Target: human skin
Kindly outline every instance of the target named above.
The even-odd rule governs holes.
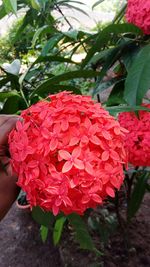
[[[19,189],[16,184],[17,178],[17,176],[12,172],[12,168],[11,168],[9,155],[8,146],[8,135],[10,131],[14,128],[19,117],[12,115],[0,115],[0,220],[3,218],[10,208],[13,203],[16,199],[19,192]]]

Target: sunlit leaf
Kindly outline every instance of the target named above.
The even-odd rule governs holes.
[[[12,12],[16,14],[17,10],[17,0],[3,0],[4,6],[7,13]]]
[[[55,223],[53,231],[53,239],[54,245],[57,245],[59,243],[62,233],[64,224],[66,220],[66,217],[62,216],[63,217],[58,218]]]
[[[43,242],[45,242],[48,236],[48,231],[49,231],[48,227],[46,227],[43,225],[41,225],[40,230],[41,237]]]

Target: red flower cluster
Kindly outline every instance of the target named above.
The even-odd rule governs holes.
[[[138,27],[142,29],[145,34],[149,35],[150,33],[150,1],[148,0],[128,0],[126,15],[126,18],[128,22],[134,24]]]
[[[125,137],[125,144],[129,155],[127,156],[129,157],[128,161],[135,166],[150,166],[150,112],[146,111],[140,111],[139,114],[139,118],[132,112],[124,112],[119,115],[119,121],[122,127],[124,127],[129,131]],[[150,108],[150,104],[144,106]]]
[[[38,206],[47,211],[51,210],[55,216],[61,211],[67,214],[74,212],[81,214],[88,208],[101,204],[103,200],[107,195],[113,197],[115,189],[119,189],[123,181],[123,168],[122,164],[127,162],[127,158],[123,145],[124,144],[123,137],[126,130],[120,127],[119,123],[106,111],[98,103],[94,103],[89,96],[74,95],[67,92],[62,92],[55,95],[50,95],[50,101],[41,101],[22,112],[23,122],[18,121],[15,129],[10,133],[9,137],[10,151],[12,159],[12,164],[18,176],[18,184],[27,194],[31,207]]]

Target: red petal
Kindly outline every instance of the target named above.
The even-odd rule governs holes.
[[[41,134],[44,138],[49,139],[50,137],[50,133],[48,129],[46,128],[42,128],[41,130]]]
[[[91,122],[87,116],[84,122],[84,126],[88,129],[90,128],[91,124]]]
[[[105,139],[110,140],[112,139],[110,135],[106,130],[102,130],[102,134]]]
[[[88,137],[84,135],[81,139],[81,142],[85,143],[85,144],[89,142],[89,138]]]
[[[71,139],[69,145],[69,146],[73,146],[77,144],[79,142],[79,138],[75,137],[74,137],[72,138]]]
[[[88,194],[87,196],[83,196],[82,201],[83,204],[85,204],[89,202],[90,200],[90,196]]]
[[[67,197],[63,197],[63,201],[66,207],[68,204],[68,206],[72,206],[72,204],[71,200]]]
[[[101,143],[100,139],[96,136],[92,136],[91,135],[90,140],[93,144],[100,145]]]
[[[85,169],[87,172],[88,173],[91,175],[95,174],[94,173],[92,165],[88,162],[86,163],[85,164]]]
[[[55,138],[53,138],[50,143],[50,150],[53,151],[57,148],[58,144],[58,140]]]
[[[101,158],[102,156],[102,161],[107,161],[109,158],[109,151],[105,151],[103,152]]]
[[[92,197],[91,197],[94,201],[98,203],[102,203],[102,200],[100,196],[96,194],[92,194]]]
[[[120,161],[120,158],[117,152],[112,150],[111,149],[111,153],[110,154],[111,158],[117,161]]]
[[[62,124],[61,122],[61,127],[63,131],[66,131],[68,129],[69,125],[67,120],[63,120]]]
[[[58,155],[59,153],[59,155],[62,159],[69,160],[71,157],[70,153],[65,150],[59,150]]]
[[[73,166],[73,163],[70,161],[66,161],[64,165],[63,164],[62,173],[65,173],[71,170]]]
[[[62,201],[62,200],[59,196],[55,201],[55,205],[58,207],[61,205]]]
[[[77,147],[73,150],[72,155],[73,157],[78,158],[80,156],[81,152],[81,148],[79,147]]]
[[[20,120],[18,120],[16,124],[16,128],[18,132],[19,131],[22,130],[23,126]]]
[[[107,186],[106,189],[106,194],[107,192],[108,196],[112,197],[116,197],[115,196],[114,190],[110,187]]]
[[[36,176],[36,179],[39,175],[39,168],[37,167],[32,170],[32,174],[34,175],[34,179]]]
[[[74,162],[74,166],[78,169],[82,169],[80,170],[84,169],[84,165],[82,161],[78,159],[75,159]]]
[[[54,206],[53,204],[52,209],[54,216],[56,216],[59,212],[59,206],[58,208],[55,204]]]
[[[114,129],[114,133],[117,135],[121,134],[120,133],[120,128],[119,127],[115,127]]]
[[[38,162],[35,160],[33,160],[29,162],[28,165],[29,168],[34,168],[38,166]]]

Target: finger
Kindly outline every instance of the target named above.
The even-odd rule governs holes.
[[[1,125],[0,126],[0,146],[3,145],[7,144],[8,136],[8,135],[13,128],[15,127],[16,123],[17,122],[19,118],[17,117],[12,117],[14,118],[10,118],[7,120]]]
[[[0,115],[0,127],[6,122],[10,119],[17,118],[19,118],[19,116],[13,115]]]

